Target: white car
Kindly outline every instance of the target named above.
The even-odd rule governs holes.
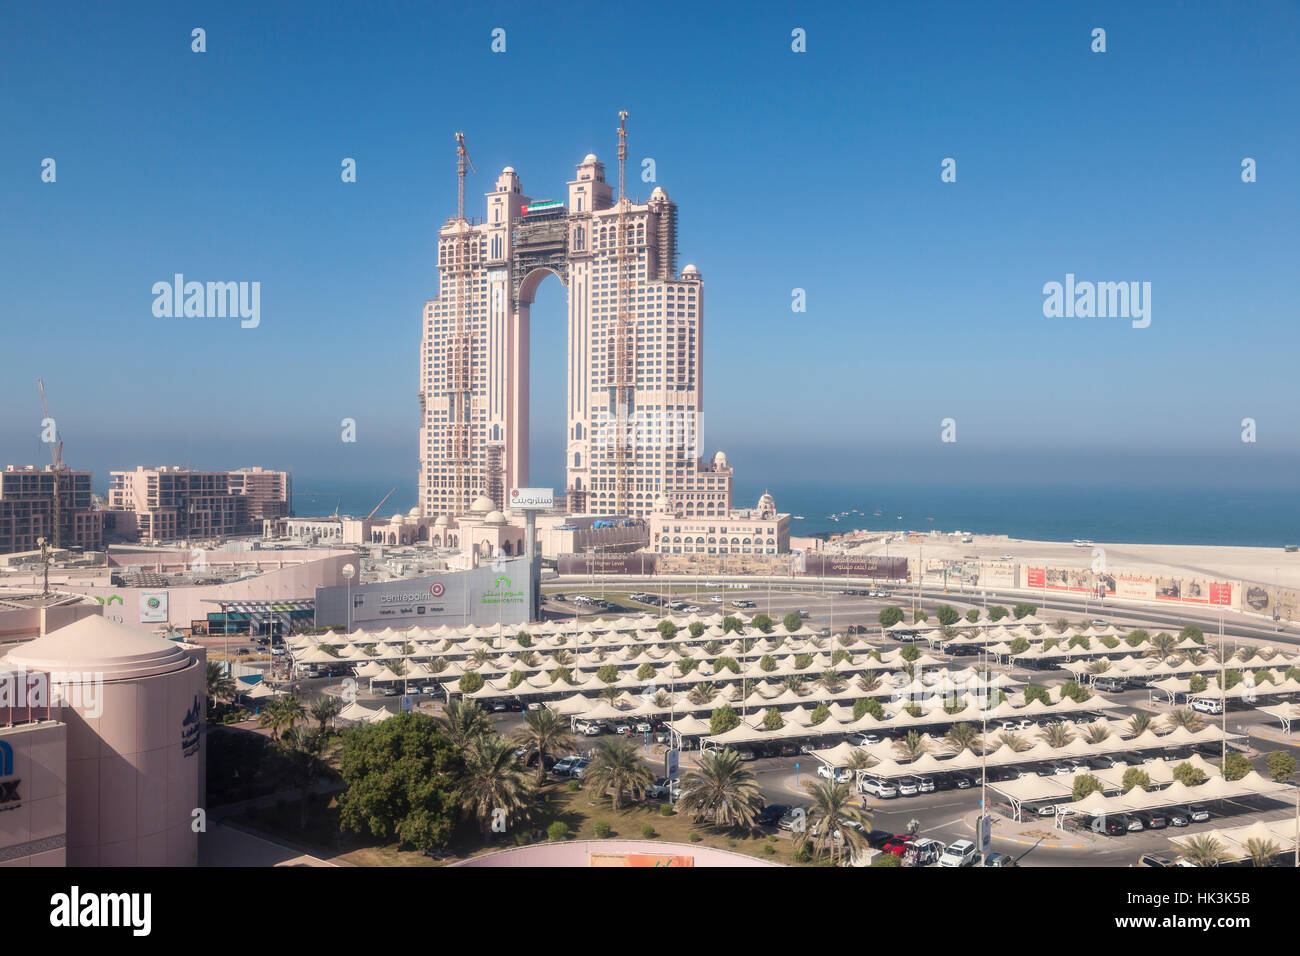
[[[939,857],[938,863],[939,867],[964,867],[972,865],[977,854],[975,845],[969,840],[962,839],[950,844]]]
[[[694,605],[688,605],[683,610],[687,613],[699,613],[702,609],[698,606]]]
[[[715,604],[723,604],[723,598],[719,595],[714,595],[709,598],[709,602]]]
[[[860,786],[860,791],[883,799],[895,798],[899,795],[898,788],[890,782],[872,778],[867,778]]]
[[[852,778],[852,772],[846,768],[832,768],[822,763],[818,768],[817,772],[819,776],[837,783],[844,783],[849,782]]]
[[[899,795],[904,796],[914,796],[918,794],[919,790],[917,783],[914,780],[904,779],[898,783],[897,787]]]
[[[576,725],[576,729],[585,736],[599,736],[602,732],[602,728],[599,724],[583,722]]]
[[[1037,807],[1035,811],[1038,816],[1042,817],[1055,816],[1056,812],[1056,808],[1054,804],[1045,804]]]
[[[614,725],[614,729],[615,733],[621,736],[631,733],[632,727],[628,722],[620,722]]]

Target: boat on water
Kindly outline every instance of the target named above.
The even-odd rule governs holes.
[[[799,515],[794,515],[793,518],[795,520],[805,520],[805,516]]]

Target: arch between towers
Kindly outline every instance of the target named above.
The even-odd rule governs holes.
[[[511,466],[506,477],[508,486],[528,485],[530,473],[529,447],[531,423],[529,409],[531,340],[530,329],[530,310],[539,287],[549,276],[556,276],[566,291],[566,325],[569,308],[568,296],[571,292],[567,260],[556,256],[548,262],[531,264],[516,271],[512,277],[513,333],[513,352],[509,362],[513,392],[511,406],[510,422],[507,427],[508,456]],[[566,419],[560,423],[561,434],[567,436],[561,447],[567,447],[568,406],[566,402]],[[574,370],[571,364],[566,377],[566,387],[572,395]],[[570,351],[574,344],[570,341],[568,345]]]

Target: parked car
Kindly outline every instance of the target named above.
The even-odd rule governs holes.
[[[883,799],[893,798],[899,796],[899,790],[893,783],[875,778],[866,778],[860,786],[860,791]]]
[[[994,852],[987,855],[983,865],[987,867],[1017,867],[1016,859],[1008,854],[998,852]]]
[[[1223,713],[1224,704],[1222,700],[1214,699],[1198,698],[1191,701],[1191,709],[1205,714],[1215,715],[1219,715]]]
[[[557,764],[557,760],[549,754],[545,754],[543,761],[544,767],[549,771],[553,770]],[[533,750],[527,757],[525,761],[525,766],[530,767],[537,767],[537,751]]]
[[[936,840],[925,838],[920,838],[911,843],[906,850],[904,856],[907,863],[914,866],[927,866],[938,861],[945,849],[945,845]]]
[[[1190,822],[1189,814],[1184,810],[1180,809],[1174,809],[1169,812],[1169,825],[1176,828],[1180,828],[1189,826]]]
[[[889,841],[893,839],[893,835],[884,830],[873,829],[869,831],[866,837],[867,845],[872,849],[881,850]]]
[[[1211,815],[1207,807],[1198,804],[1194,804],[1187,807],[1188,816],[1192,822],[1204,822],[1209,820]]]
[[[1146,811],[1133,814],[1133,816],[1142,821],[1143,826],[1147,829],[1162,829],[1168,826],[1169,822],[1168,816],[1163,811]]]
[[[847,783],[852,779],[853,773],[847,768],[832,768],[824,764],[818,767],[817,772],[818,776],[836,783]]]
[[[1142,832],[1145,828],[1145,824],[1140,815],[1136,814],[1131,814],[1127,816],[1127,832]]]
[[[788,805],[776,803],[765,806],[759,813],[756,819],[757,826],[776,826],[786,813],[792,808]]]
[[[646,796],[651,799],[667,800],[680,798],[680,784],[676,781],[670,781],[665,777],[659,777],[646,790]]]
[[[1123,835],[1128,832],[1127,819],[1122,815],[1109,815],[1102,817],[1095,817],[1089,824],[1089,828],[1095,832],[1114,836]]]
[[[955,773],[951,775],[951,779],[956,789],[963,790],[972,788],[974,782],[970,776],[962,773]]]
[[[939,857],[938,865],[942,867],[962,867],[969,866],[974,862],[977,852],[974,843],[969,840],[961,839],[947,846]]]
[[[1139,866],[1161,868],[1172,868],[1175,864],[1169,857],[1153,853],[1150,853],[1141,855],[1135,865]]]
[[[558,776],[566,776],[570,775],[573,769],[578,762],[579,758],[571,756],[558,760],[551,769],[554,774]]]
[[[614,725],[614,730],[616,734],[621,736],[630,734],[632,730],[632,725],[625,721],[620,721]]]
[[[1099,678],[1093,682],[1093,689],[1097,691],[1112,692],[1120,692],[1126,689],[1126,684],[1124,680],[1117,678]]]
[[[777,823],[778,829],[793,832],[797,821],[802,821],[806,823],[807,816],[807,812],[806,808],[800,807],[790,807],[782,814]]]
[[[419,688],[419,693],[422,695],[434,695],[439,693],[440,689],[438,685],[426,685]]]
[[[917,776],[913,778],[917,783],[918,789],[920,793],[930,793],[935,792],[935,784],[932,778],[924,776]]]
[[[581,778],[586,769],[591,762],[590,758],[586,758],[584,757],[575,765],[571,771],[570,775],[575,778]]]
[[[888,839],[881,848],[883,852],[888,853],[892,855],[901,857],[910,843],[914,842],[917,838],[911,834],[896,834]]]
[[[919,789],[915,780],[911,778],[904,778],[898,782],[897,787],[899,795],[904,796],[914,796],[919,793]]]

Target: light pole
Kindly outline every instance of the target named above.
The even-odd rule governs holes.
[[[351,629],[352,607],[352,603],[350,597],[350,587],[351,581],[356,572],[354,565],[350,564],[345,564],[341,571],[346,581],[346,594],[345,631],[350,634]]]

